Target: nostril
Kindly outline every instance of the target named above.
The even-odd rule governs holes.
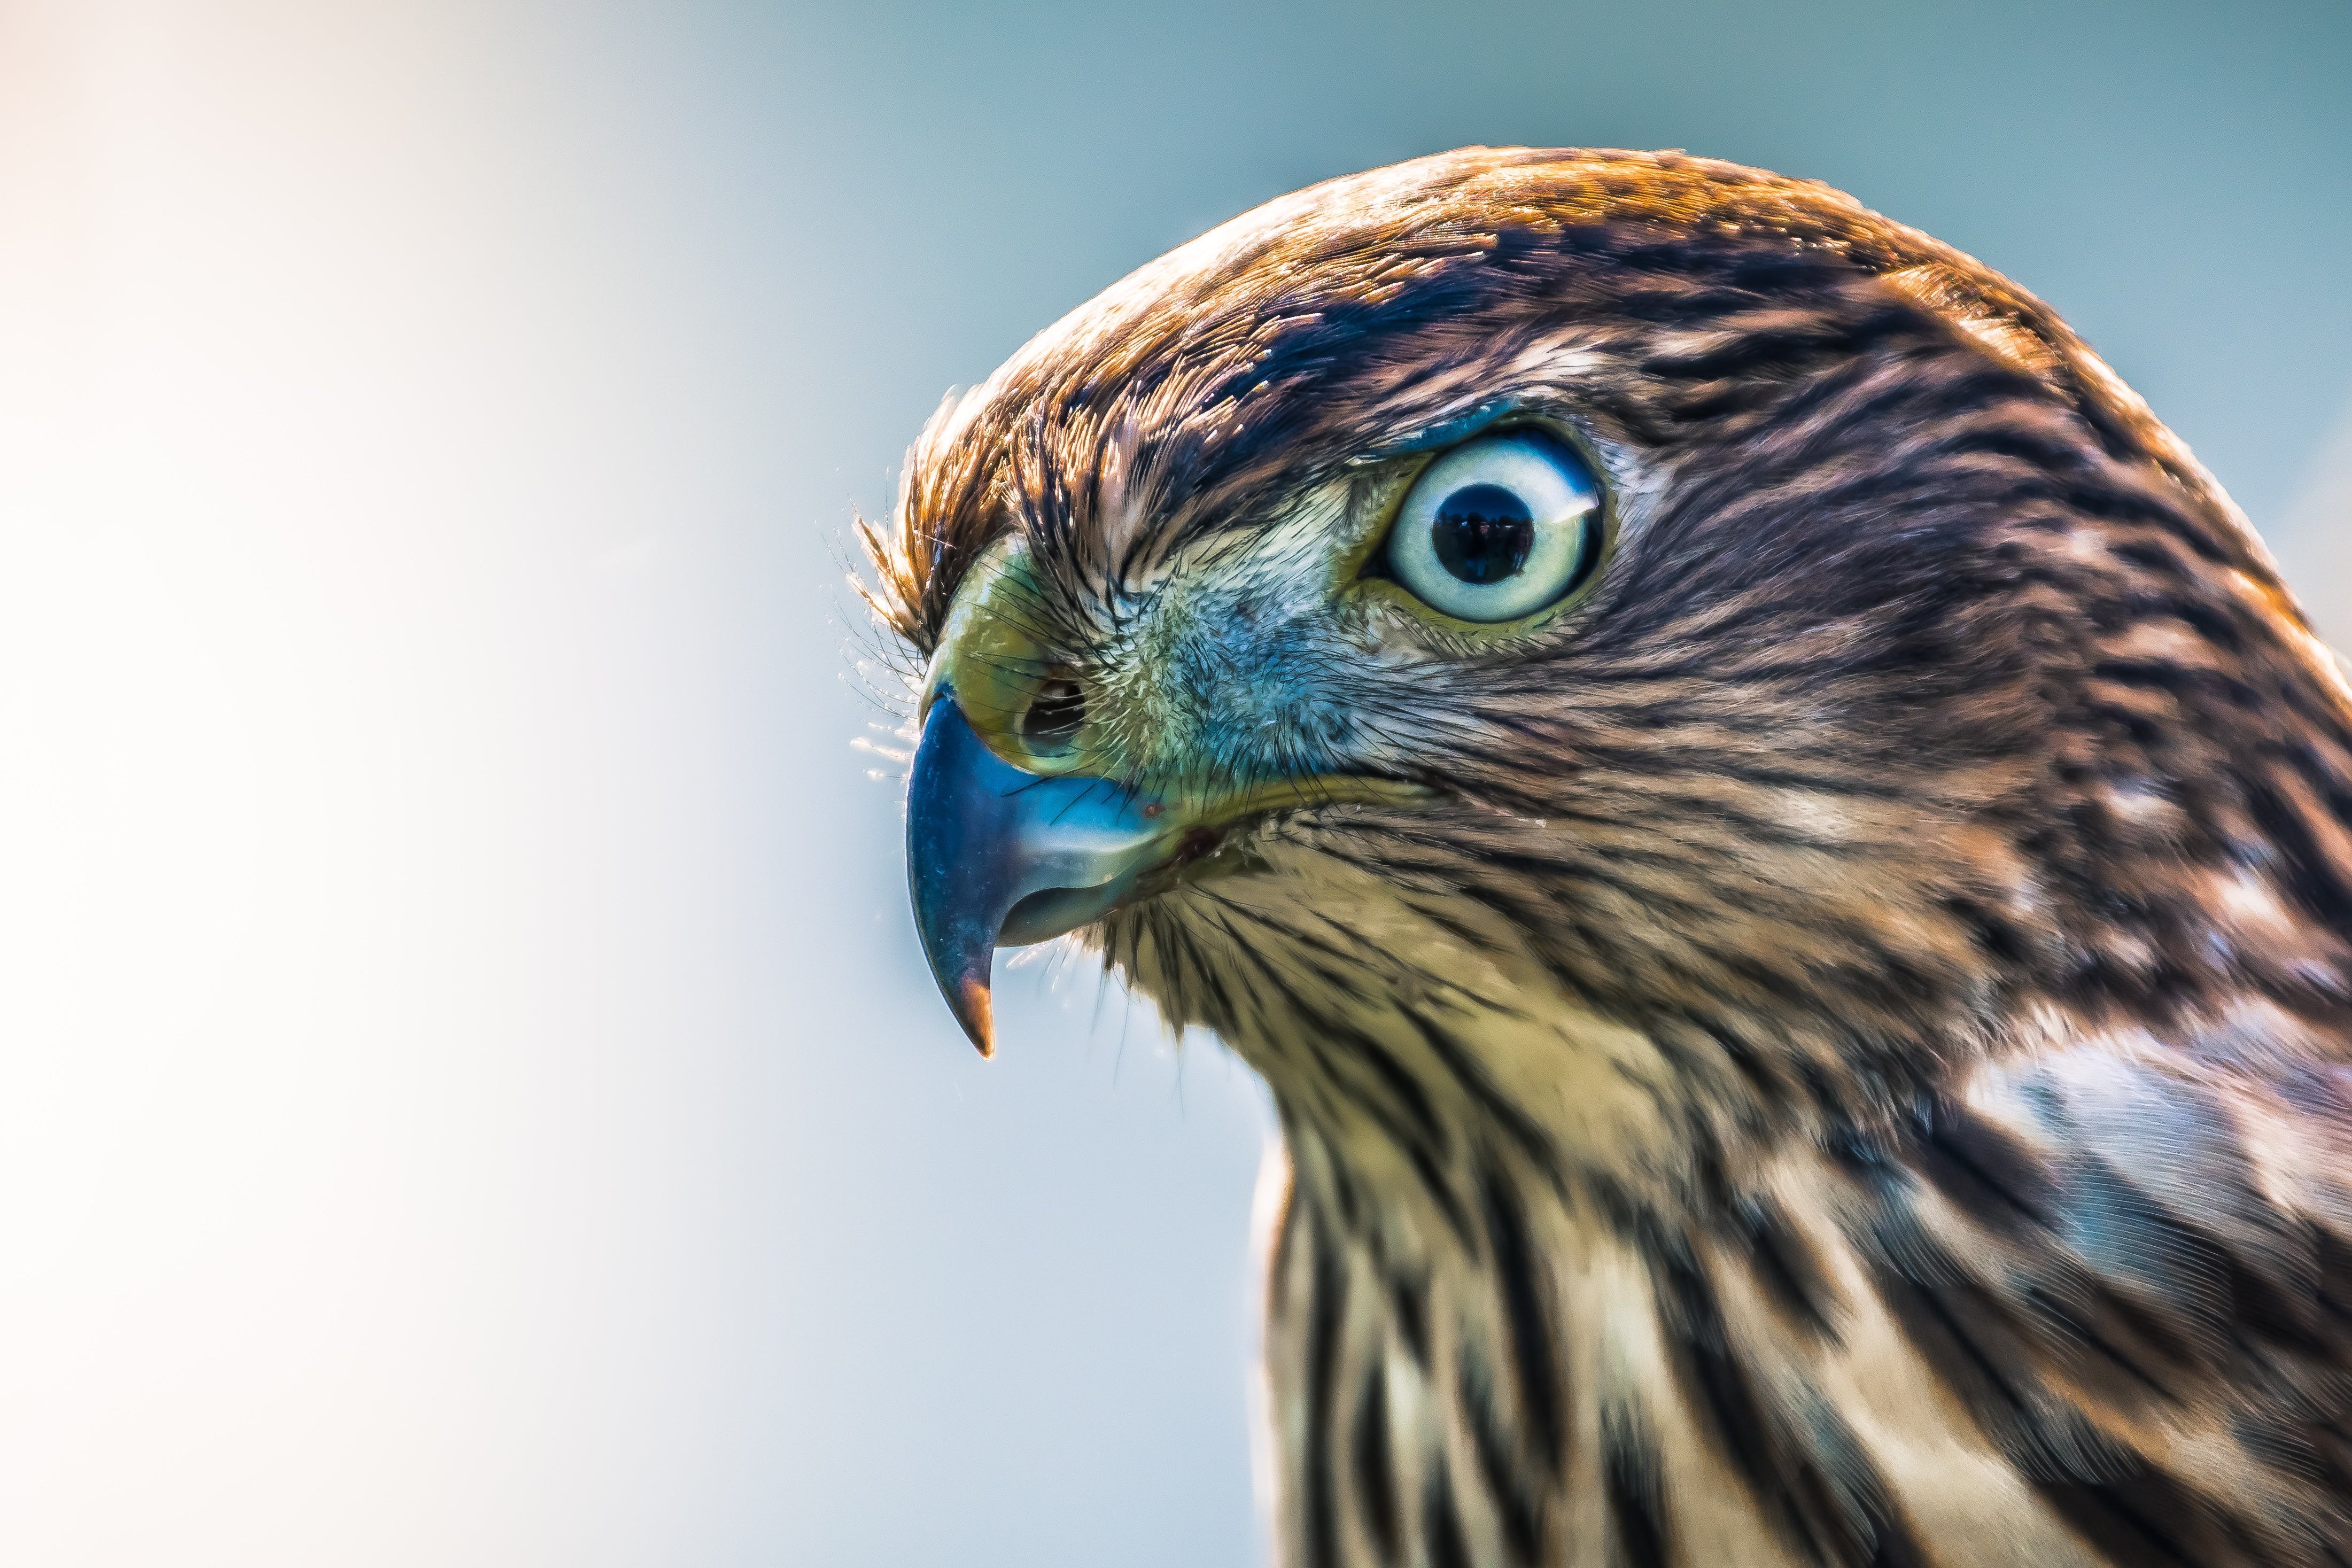
[[[1038,751],[1064,751],[1075,744],[1077,732],[1086,721],[1086,703],[1083,690],[1076,681],[1063,677],[1046,680],[1039,688],[1020,721],[1023,741]]]

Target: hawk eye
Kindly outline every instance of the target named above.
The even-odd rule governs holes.
[[[1419,477],[1400,508],[1385,550],[1389,574],[1433,609],[1460,620],[1486,624],[1515,620],[1554,605],[1589,577],[1600,556],[1602,492],[1589,465],[1567,447],[1534,431],[1517,431],[1474,440],[1438,458]]]

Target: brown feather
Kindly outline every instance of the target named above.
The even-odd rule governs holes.
[[[1426,785],[1433,805],[1289,810],[1234,835],[1202,876],[1106,920],[1087,939],[1174,1023],[1214,1029],[1273,1086],[1295,1174],[1269,1298],[1284,1552],[1296,1563],[2352,1563],[2352,702],[2257,540],[2189,454],[2047,308],[1978,263],[1821,186],[1678,155],[1473,149],[1318,186],[1240,218],[1139,272],[1045,333],[923,432],[892,527],[869,533],[880,614],[928,656],[971,562],[1007,534],[1025,541],[1040,583],[1033,618],[1115,728],[1120,781],[1370,773]],[[1297,590],[1395,493],[1399,443],[1503,404],[1577,434],[1610,481],[1612,543],[1592,592],[1528,635],[1479,640]]]

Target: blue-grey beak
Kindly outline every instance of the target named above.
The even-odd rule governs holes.
[[[957,1019],[983,1056],[992,1053],[991,967],[993,948],[1036,943],[1087,924],[1115,907],[1160,858],[1171,830],[1160,804],[1101,778],[1037,775],[1003,762],[975,733],[949,690],[942,689],[930,705],[914,762],[908,797],[907,846],[909,889],[918,931],[935,978]]]

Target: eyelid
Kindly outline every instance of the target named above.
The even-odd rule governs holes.
[[[1350,461],[1350,467],[1377,463],[1464,444],[1502,420],[1523,410],[1524,405],[1518,399],[1504,398],[1481,405],[1466,412],[1371,447]]]

